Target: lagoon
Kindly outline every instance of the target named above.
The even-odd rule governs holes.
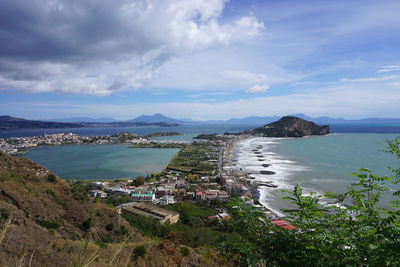
[[[28,158],[47,168],[61,178],[66,179],[105,179],[128,178],[134,178],[140,175],[144,176],[162,171],[179,149],[174,148],[170,149],[144,148],[129,148],[125,145],[67,145],[39,147],[31,149],[22,158]]]

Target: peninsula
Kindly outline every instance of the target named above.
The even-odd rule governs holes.
[[[327,126],[320,126],[313,122],[302,119],[297,117],[290,116],[286,116],[275,122],[256,128],[252,130],[243,132],[243,133],[257,136],[266,137],[302,137],[310,135],[325,135],[330,133],[330,127],[326,125]]]

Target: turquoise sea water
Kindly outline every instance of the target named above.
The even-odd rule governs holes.
[[[133,178],[140,175],[144,175],[159,172],[165,168],[168,163],[178,150],[178,149],[137,148],[127,148],[126,145],[63,145],[59,146],[54,146],[40,147],[32,149],[22,157],[28,158],[38,163],[47,168],[62,178],[81,179],[101,179],[124,178]]]
[[[276,211],[289,207],[288,202],[281,199],[283,195],[281,189],[292,190],[296,183],[300,183],[306,194],[311,191],[322,193],[327,191],[344,192],[348,185],[358,180],[349,174],[357,171],[361,168],[368,168],[379,175],[392,175],[387,166],[398,167],[400,163],[393,155],[380,151],[385,149],[385,140],[394,138],[398,135],[390,134],[342,133],[325,136],[311,137],[296,139],[281,139],[261,138],[245,141],[238,146],[238,166],[249,172],[256,172],[262,170],[274,171],[275,175],[253,175],[259,180],[272,181],[279,186],[277,189],[261,187],[261,201],[269,207]],[[261,150],[265,160],[260,163],[251,150],[260,145],[264,146]],[[265,168],[260,164],[272,164]],[[387,197],[385,202],[389,202]]]

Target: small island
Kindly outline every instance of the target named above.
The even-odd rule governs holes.
[[[158,137],[171,136],[179,136],[182,134],[178,132],[158,132],[156,133],[155,133],[147,135],[148,138]]]

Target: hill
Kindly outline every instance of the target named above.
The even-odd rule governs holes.
[[[167,238],[162,241],[144,237],[113,209],[99,202],[89,199],[83,192],[51,174],[47,169],[27,159],[21,159],[4,154],[0,152],[0,266],[90,266],[85,264],[92,258],[94,262],[93,266],[161,266],[204,266],[208,265],[202,256],[189,247],[189,256],[183,257],[180,252],[181,244]],[[146,256],[135,261],[132,259],[133,251],[137,246],[144,246],[147,252]]]
[[[159,113],[152,115],[142,115],[130,120],[127,121],[130,122],[140,122],[155,123],[159,122],[178,123],[184,123],[185,121],[180,120],[167,117]]]
[[[112,122],[116,122],[116,120],[112,118],[100,118],[82,117],[71,117],[69,118],[62,118],[50,120],[48,121],[59,122],[84,122],[101,123]]]
[[[267,137],[301,137],[309,135],[324,135],[330,133],[330,126],[319,126],[313,122],[302,119],[297,117],[290,116],[286,116],[275,122],[253,129],[255,130],[247,131],[246,133]]]
[[[82,124],[74,123],[70,123],[52,122],[44,121],[28,120],[20,118],[17,118],[9,116],[0,116],[0,130],[8,130],[23,129],[44,128],[76,128],[83,127],[83,125]]]

